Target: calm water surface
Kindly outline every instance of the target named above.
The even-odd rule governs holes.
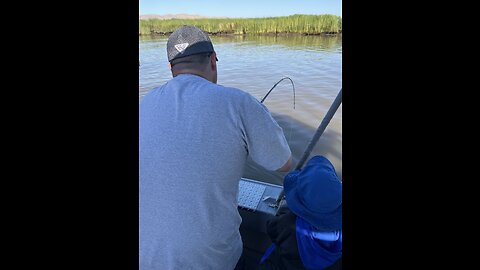
[[[264,102],[284,131],[293,155],[294,167],[298,163],[315,132],[342,86],[342,37],[298,36],[235,36],[221,37],[211,36],[218,59],[218,84],[241,89],[261,100],[274,84],[286,76],[291,78],[295,84],[296,96],[294,110],[292,83],[288,80],[283,80],[270,94]],[[141,37],[139,41],[140,61],[139,76],[140,80],[139,99],[151,90],[172,78],[168,65],[166,54],[167,37]],[[332,161],[340,178],[342,177],[342,105],[336,113],[310,155],[323,155]],[[270,172],[249,161],[245,169],[244,177],[255,179],[281,185],[284,173]]]

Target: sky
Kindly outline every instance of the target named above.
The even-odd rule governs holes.
[[[259,17],[286,16],[296,14],[330,14],[342,16],[342,0],[238,0],[234,1],[228,0],[139,0],[139,7],[140,5],[139,15],[154,14],[162,15],[169,14],[185,14],[198,15],[212,17],[227,17],[248,18]]]

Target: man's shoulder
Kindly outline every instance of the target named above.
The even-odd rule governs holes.
[[[215,85],[213,90],[215,90],[210,92],[210,93],[221,99],[226,100],[228,104],[237,104],[240,109],[247,110],[258,107],[262,107],[262,104],[253,96],[249,93],[240,89],[233,87],[228,87],[220,85]]]
[[[157,86],[150,90],[145,94],[141,97],[140,106],[141,106],[149,102],[153,102],[151,100],[155,99],[155,97],[158,97],[161,93],[166,84],[162,84],[164,85]]]
[[[227,95],[233,96],[238,98],[242,98],[249,99],[253,98],[253,96],[247,92],[244,91],[238,88],[233,87],[229,87],[221,85],[216,84],[215,87],[218,89],[216,90],[220,90],[220,93],[224,93]]]

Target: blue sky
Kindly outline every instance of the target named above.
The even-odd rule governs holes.
[[[219,0],[139,0],[140,10],[139,15],[152,14],[164,15],[167,14],[192,14],[206,16],[229,17],[258,17],[281,16],[286,16],[296,14],[332,14],[342,16],[342,0],[239,0],[235,1]]]

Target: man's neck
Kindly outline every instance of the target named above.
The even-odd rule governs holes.
[[[189,74],[198,76],[203,78],[211,82],[212,82],[204,73],[197,71],[199,70],[184,69],[179,71],[178,71],[172,74],[173,76],[174,77],[175,77],[182,74]]]

